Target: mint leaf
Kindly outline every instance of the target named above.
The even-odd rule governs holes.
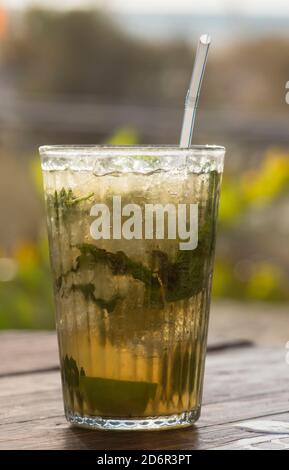
[[[90,199],[95,195],[92,192],[84,196],[76,197],[71,189],[65,190],[67,189],[63,188],[59,191],[55,190],[53,194],[48,194],[47,199],[47,204],[48,212],[53,212],[53,216],[55,217],[57,225],[59,229],[59,223],[61,216],[63,220],[67,220],[69,215],[73,215],[75,207],[80,203]]]
[[[109,313],[113,312],[117,304],[117,302],[122,298],[118,295],[114,295],[111,299],[107,301],[101,298],[98,298],[94,296],[95,286],[91,283],[87,283],[89,284],[73,284],[70,289],[74,292],[78,291],[82,293],[87,301],[91,301],[96,304],[96,305],[102,309],[105,309]]]
[[[76,197],[71,189],[65,190],[67,189],[63,188],[58,192],[55,190],[53,197],[52,195],[53,200],[53,204],[55,209],[64,208],[66,208],[77,204],[83,201],[85,201],[91,199],[94,195],[94,193],[92,192],[84,196],[78,197]]]
[[[138,280],[144,283],[147,288],[148,298],[148,302],[153,305],[155,304],[159,305],[163,304],[161,289],[161,284],[156,273],[152,271],[141,263],[130,259],[125,253],[121,251],[113,253],[107,251],[90,244],[79,244],[77,247],[81,253],[76,260],[75,272],[81,269],[93,269],[98,262],[108,266],[114,276],[119,275],[129,275]]]
[[[83,397],[79,387],[80,383],[80,377],[86,376],[83,368],[82,367],[80,373],[76,362],[73,358],[66,355],[64,359],[62,359],[61,364],[61,369],[62,379],[64,387],[64,394],[65,392],[71,408],[74,408],[76,401],[81,410],[83,407]]]

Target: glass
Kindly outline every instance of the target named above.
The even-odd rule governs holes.
[[[190,425],[198,419],[200,412],[205,359],[217,215],[225,148],[212,146],[197,146],[186,149],[163,146],[122,147],[106,146],[47,146],[40,148],[48,218],[48,229],[54,289],[65,413],[68,421],[79,426],[104,429],[163,429]]]

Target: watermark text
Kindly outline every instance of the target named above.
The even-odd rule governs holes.
[[[133,203],[122,205],[122,201],[121,196],[113,196],[111,208],[105,204],[97,204],[93,205],[89,215],[95,218],[90,227],[90,233],[92,238],[96,240],[108,240],[112,239],[117,240],[123,239],[130,240],[139,240],[143,239],[150,240],[162,240],[166,239],[173,240],[180,239],[179,246],[180,250],[194,250],[198,244],[198,204],[175,204],[171,203],[163,204],[145,204],[141,205]]]

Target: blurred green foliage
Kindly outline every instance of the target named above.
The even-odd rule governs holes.
[[[239,221],[241,215],[255,206],[267,205],[286,192],[289,188],[289,158],[288,154],[278,149],[271,149],[266,154],[261,167],[251,171],[245,171],[240,177],[228,178],[223,178],[219,220],[222,226],[227,226]]]
[[[268,151],[260,167],[254,170],[246,171],[241,174],[239,178],[235,177],[224,177],[222,187],[219,215],[219,239],[223,236],[234,237],[234,231],[238,230],[241,224],[246,224],[246,218],[254,209],[262,207],[273,209],[272,205],[275,201],[289,194],[289,154],[279,149],[272,149]],[[275,301],[289,301],[289,282],[288,273],[278,264],[264,260],[258,262],[251,259],[242,260],[241,254],[232,258],[217,256],[215,266],[213,289],[213,297],[225,297],[246,300]]]
[[[289,300],[288,285],[288,277],[279,266],[266,262],[252,263],[248,270],[247,277],[240,278],[236,269],[236,263],[217,257],[214,270],[213,295],[214,298],[228,298],[240,300],[279,302]]]
[[[132,128],[122,128],[117,131],[107,140],[107,144],[112,145],[134,145],[138,144],[139,140],[139,137],[137,132]]]
[[[25,328],[30,329],[54,327],[51,274],[50,273],[46,230],[41,226],[38,239],[34,241],[24,241],[16,245],[9,257],[0,248],[0,329],[15,328]],[[245,171],[238,179],[228,176],[224,177],[220,207],[218,241],[222,241],[223,237],[232,237],[234,232],[239,226],[241,220],[256,207],[269,206],[277,199],[289,192],[289,155],[276,148],[268,151],[261,166],[255,170]],[[284,301],[289,301],[288,282],[288,274],[284,272],[280,266],[265,260],[258,262],[237,257],[233,259],[229,257],[218,255],[216,259],[213,289],[214,298],[233,298],[241,300]],[[138,137],[134,129],[119,129],[110,139],[109,143],[122,145],[127,144],[132,145],[137,143]],[[42,179],[39,158],[35,157],[31,162],[31,177],[42,198]]]
[[[49,329],[54,327],[52,293],[48,253],[47,239],[45,234],[39,236],[39,240],[35,243],[31,242],[23,242],[17,245],[9,259],[15,264],[15,276],[10,280],[0,282],[0,329],[20,328],[27,329],[36,329],[38,328]],[[4,275],[1,272],[1,259],[0,262],[0,277]]]

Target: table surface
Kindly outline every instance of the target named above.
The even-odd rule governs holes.
[[[186,429],[157,432],[117,432],[85,430],[72,427],[65,420],[63,412],[56,337],[54,333],[40,332],[5,332],[0,334],[0,431],[0,449],[80,449],[119,450],[123,449],[152,450],[226,449],[271,448],[289,448],[289,438],[245,431],[235,425],[249,419],[259,419],[289,421],[289,370],[286,361],[286,351],[284,346],[257,346],[237,340],[229,341],[211,340],[207,358],[203,404],[201,417],[195,426]]]

